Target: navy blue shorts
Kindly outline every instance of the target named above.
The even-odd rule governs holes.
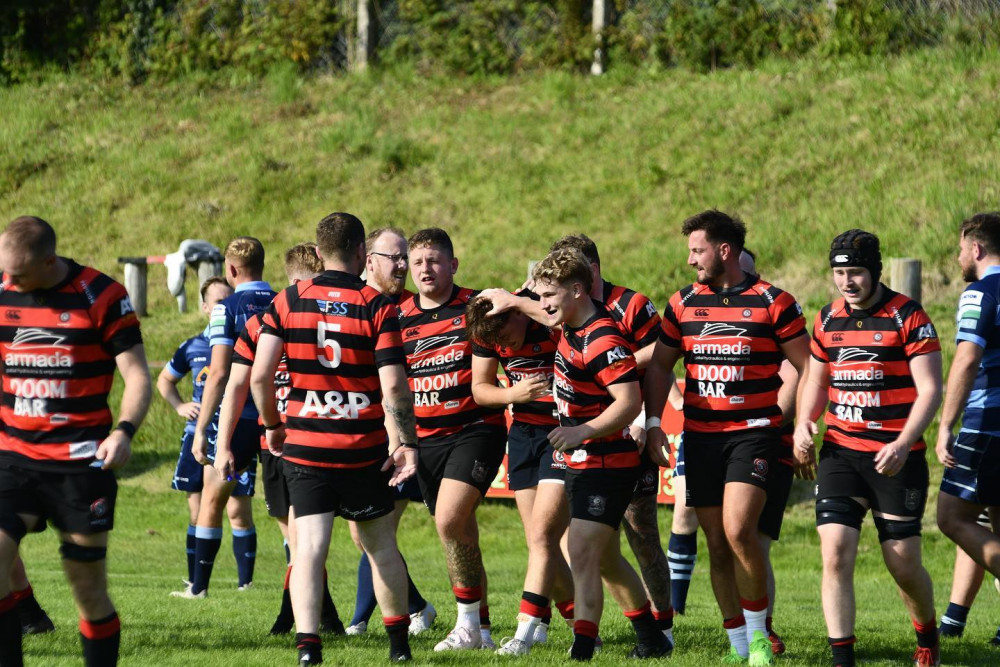
[[[1000,505],[1000,437],[983,433],[961,430],[952,451],[957,466],[953,468],[945,468],[940,491],[977,505],[995,506]]]
[[[508,463],[508,487],[515,491],[536,487],[541,481],[548,483],[564,483],[566,466],[563,454],[554,450],[548,440],[548,435],[556,426],[543,426],[527,424],[514,421],[508,433],[507,445]]]
[[[195,460],[191,452],[194,436],[194,431],[185,430],[181,440],[181,447],[172,482],[170,488],[191,493],[197,493],[202,492],[204,467]],[[256,460],[254,459],[249,467],[238,477],[236,485],[231,495],[236,496],[253,496],[256,473]],[[213,458],[214,454],[215,435],[213,431],[209,441],[209,445]]]
[[[396,485],[392,489],[393,501],[405,500],[423,502],[423,497],[420,490],[419,481],[415,475],[401,484]]]
[[[675,457],[675,465],[673,475],[675,477],[683,477],[685,474],[684,440],[684,439],[682,433],[679,439]]]

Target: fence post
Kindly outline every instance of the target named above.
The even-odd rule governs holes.
[[[921,273],[922,265],[921,260],[912,258],[890,258],[890,289],[905,295],[918,302],[921,302]]]
[[[607,20],[607,0],[593,0],[592,15],[592,31],[596,45],[594,51],[594,56],[591,68],[591,75],[602,75],[605,71],[605,58],[603,38]]]
[[[357,0],[356,17],[356,29],[355,46],[351,70],[357,72],[362,72],[366,70],[373,55],[375,36],[374,31],[375,23],[372,11],[371,0]]]
[[[121,257],[117,260],[124,265],[124,277],[125,287],[137,316],[142,317],[147,315],[147,263],[145,257]]]

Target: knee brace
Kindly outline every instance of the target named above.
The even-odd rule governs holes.
[[[881,517],[874,517],[874,522],[877,530],[880,543],[891,540],[901,540],[921,535],[921,522],[919,518],[915,518],[903,521],[886,519]]]
[[[0,516],[0,532],[4,532],[14,540],[18,545],[28,531],[27,527],[23,520],[15,512],[11,512]]]
[[[843,525],[860,530],[864,516],[867,510],[859,503],[850,497],[831,497],[818,500],[816,504],[816,520],[817,526],[828,524],[836,524]]]
[[[68,542],[63,542],[60,547],[60,554],[63,559],[84,562],[96,562],[106,558],[107,547],[90,547],[78,545]]]

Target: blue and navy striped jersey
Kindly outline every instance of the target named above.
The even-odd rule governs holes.
[[[957,320],[956,343],[967,341],[984,348],[983,357],[963,415],[963,430],[988,433],[1000,435],[1000,389],[1000,266],[989,267],[981,279],[970,284],[960,297]]]

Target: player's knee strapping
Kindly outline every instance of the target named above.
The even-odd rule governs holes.
[[[107,547],[93,547],[77,545],[69,542],[63,542],[60,547],[60,554],[63,559],[81,562],[96,562],[106,559]]]
[[[817,526],[828,524],[834,524],[843,525],[860,530],[866,510],[860,503],[850,497],[831,497],[818,500],[816,504],[816,518]]]
[[[11,537],[15,542],[19,544],[23,537],[27,534],[28,530],[26,525],[22,519],[15,513],[0,515],[0,531]]]
[[[920,536],[921,532],[921,522],[919,518],[914,518],[906,520],[893,520],[875,516],[874,521],[878,534],[879,541],[883,542],[891,540],[900,540]]]

